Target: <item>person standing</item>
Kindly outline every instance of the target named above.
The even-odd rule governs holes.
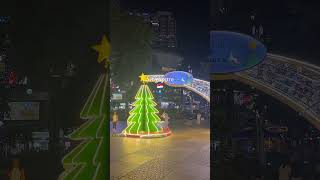
[[[169,120],[170,118],[168,114],[164,111],[162,115],[162,117],[164,120],[164,124],[163,129],[166,130],[167,129],[169,124]]]
[[[256,37],[256,28],[254,24],[252,27],[252,29],[251,33],[253,37]]]
[[[200,125],[201,119],[201,115],[199,111],[197,114],[197,124]]]
[[[118,121],[118,117],[119,118],[117,113],[116,110],[113,114],[112,122],[113,124],[113,131],[115,134],[116,130]]]
[[[263,39],[264,31],[262,30],[264,30],[262,25],[259,25],[258,35],[259,37],[258,36],[259,40],[263,41]]]
[[[314,168],[315,179],[320,179],[320,159],[318,158],[315,163]]]
[[[297,161],[296,160],[293,164],[291,178],[291,180],[302,180],[302,174],[301,170],[302,172],[301,162]]]
[[[279,180],[289,180],[291,176],[291,170],[292,172],[290,164],[287,162],[286,162],[282,164],[279,169]]]
[[[27,179],[25,177],[25,172],[23,167],[22,169],[19,159],[13,159],[13,162],[11,170],[10,170],[8,175],[9,179],[10,180],[23,180]]]

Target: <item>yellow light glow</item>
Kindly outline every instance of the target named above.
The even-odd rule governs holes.
[[[105,61],[106,65],[105,63],[106,67],[109,62],[109,58],[111,53],[111,47],[109,42],[106,36],[104,35],[101,40],[100,44],[92,46],[92,48],[98,52],[99,53],[97,61],[100,63],[104,61],[105,59],[106,63]]]
[[[139,77],[140,77],[140,81],[144,83],[149,81],[149,78],[147,74],[146,76],[143,72]]]

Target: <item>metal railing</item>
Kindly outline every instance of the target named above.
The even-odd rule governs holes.
[[[303,113],[310,113],[314,118],[315,116],[318,120],[320,116],[320,104],[318,103],[320,100],[320,67],[297,60],[277,55],[272,54],[268,54],[265,61],[257,66],[248,70],[235,74],[243,78],[251,80],[269,87],[303,108]]]
[[[210,82],[208,81],[206,81],[194,78],[192,83],[191,85],[187,85],[186,88],[193,91],[201,96],[206,100],[209,102],[210,100]]]

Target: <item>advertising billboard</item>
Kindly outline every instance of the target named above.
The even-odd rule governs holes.
[[[210,31],[210,56],[209,60],[211,65],[210,66],[211,73],[228,73],[242,71],[250,68],[262,62],[266,55],[267,51],[265,47],[262,43],[250,36],[238,33],[225,31]]]
[[[40,102],[9,102],[8,104],[10,108],[10,117],[7,117],[3,120],[39,120]]]
[[[112,100],[122,100],[122,94],[120,93],[113,93],[112,96]]]

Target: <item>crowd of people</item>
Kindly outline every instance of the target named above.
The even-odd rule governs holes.
[[[310,110],[316,114],[320,114],[320,82],[319,78],[320,76],[320,72],[317,74],[308,69],[298,65],[290,64],[286,62],[277,61],[269,58],[266,61],[256,67],[245,72],[252,77],[270,85],[285,94],[289,97],[299,102],[306,107],[306,110]]]

